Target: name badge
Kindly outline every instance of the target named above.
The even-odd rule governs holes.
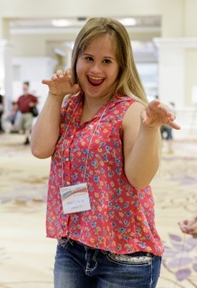
[[[61,200],[62,198],[63,213],[65,214],[89,210],[91,209],[90,205],[90,201],[88,192],[87,183],[80,183],[82,184],[78,184],[70,186],[60,188]]]

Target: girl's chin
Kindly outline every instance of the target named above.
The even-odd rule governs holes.
[[[89,89],[85,89],[83,90],[85,94],[86,95],[92,97],[97,97],[102,95],[103,94],[100,90],[99,92],[99,89],[87,88]]]

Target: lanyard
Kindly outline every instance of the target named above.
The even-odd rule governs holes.
[[[90,138],[88,149],[85,163],[85,167],[83,179],[83,182],[85,182],[87,167],[89,154],[90,148],[93,138],[95,135],[97,129],[102,119],[111,100],[106,104],[106,105],[97,123],[95,128],[92,133],[91,140]],[[62,159],[62,155],[64,155],[64,149],[65,149],[64,145],[64,141],[67,135],[71,122],[76,111],[80,102],[81,101],[79,101],[72,114],[72,116],[64,132],[62,147],[61,159],[62,165],[62,187],[64,187],[64,165]],[[75,132],[72,138],[72,142],[74,140]]]

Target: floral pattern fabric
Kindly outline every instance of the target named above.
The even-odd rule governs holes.
[[[47,213],[46,224],[47,236],[53,238],[69,237],[86,245],[119,254],[124,254],[133,253],[137,251],[144,251],[152,253],[155,255],[162,255],[164,250],[163,245],[155,226],[154,217],[154,201],[150,185],[140,190],[133,187],[128,181],[124,171],[123,139],[122,128],[122,121],[126,111],[135,100],[130,98],[116,95],[107,103],[100,108],[93,118],[83,124],[79,124],[82,112],[82,95],[77,95],[66,100],[61,112],[62,123],[60,133],[60,138],[51,161],[51,168],[50,172],[47,205]],[[87,182],[91,206],[91,210],[63,215],[60,193],[59,188],[65,186],[72,185]]]

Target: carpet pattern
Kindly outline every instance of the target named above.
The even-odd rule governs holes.
[[[0,229],[1,233],[0,248],[0,288],[53,288],[53,268],[56,240],[45,238],[45,217],[47,182],[49,170],[50,159],[38,160],[31,155],[30,146],[23,146],[24,138],[22,134],[0,134]],[[159,170],[151,184],[155,200],[157,228],[165,246],[165,252],[163,257],[161,274],[157,288],[188,288],[197,287],[197,240],[181,232],[177,223],[185,218],[194,216],[196,212],[197,194],[196,190],[197,160],[196,139],[183,139],[174,141],[174,153],[170,155],[167,152],[166,142],[163,143],[161,164]]]

